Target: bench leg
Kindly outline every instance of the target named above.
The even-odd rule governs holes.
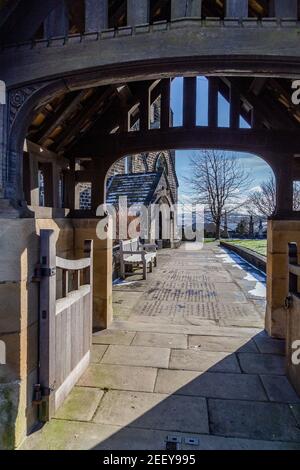
[[[125,279],[125,263],[121,261],[121,267],[120,265],[121,269],[121,277],[124,281]]]
[[[153,261],[150,261],[150,273],[154,272],[153,271]]]
[[[147,280],[147,264],[146,260],[143,264],[143,279],[146,280]]]
[[[157,267],[157,255],[154,259],[154,266]]]

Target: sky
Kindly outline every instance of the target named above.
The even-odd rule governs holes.
[[[251,185],[248,190],[251,191],[258,188],[262,182],[266,180],[272,172],[271,168],[260,158],[254,155],[245,153],[239,153],[235,152],[234,154],[244,167],[246,171],[251,174]],[[176,151],[176,169],[179,182],[179,200],[183,202],[188,199],[189,191],[188,185],[183,179],[184,176],[188,177],[192,170],[190,166],[190,157],[194,155],[199,149],[197,150],[190,150]],[[205,77],[197,77],[197,125],[207,126],[208,92],[208,83]],[[172,81],[171,96],[171,106],[174,116],[173,126],[178,126],[182,125],[183,80],[183,78],[177,78]],[[229,103],[219,94],[219,127],[229,127]],[[240,127],[249,129],[249,125],[241,118],[240,123]]]

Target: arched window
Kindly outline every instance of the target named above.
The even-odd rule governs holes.
[[[167,175],[168,173],[168,167],[166,159],[164,155],[162,154],[160,154],[157,159],[155,168],[156,172],[165,172]]]

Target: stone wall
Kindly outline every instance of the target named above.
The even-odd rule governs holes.
[[[267,302],[266,329],[270,336],[281,338],[285,338],[287,326],[286,322],[287,314],[285,307],[285,301],[289,291],[289,271],[288,267],[289,257],[289,243],[296,242],[300,248],[300,221],[294,220],[268,220],[268,241],[267,264]]]
[[[173,199],[176,204],[178,197],[178,192],[176,175],[175,164],[175,157],[174,152],[170,151],[164,151],[160,152],[152,152],[145,155],[137,155],[132,157],[132,173],[149,172],[157,172],[156,166],[157,160],[159,155],[163,155],[166,160],[168,169],[167,174],[168,179]]]

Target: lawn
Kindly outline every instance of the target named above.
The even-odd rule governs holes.
[[[214,238],[205,238],[204,241],[205,245],[207,243],[211,243],[216,242],[216,239]]]
[[[261,240],[226,240],[226,242],[244,247],[254,251],[262,255],[266,256],[267,252],[267,241],[268,240],[265,239]]]

